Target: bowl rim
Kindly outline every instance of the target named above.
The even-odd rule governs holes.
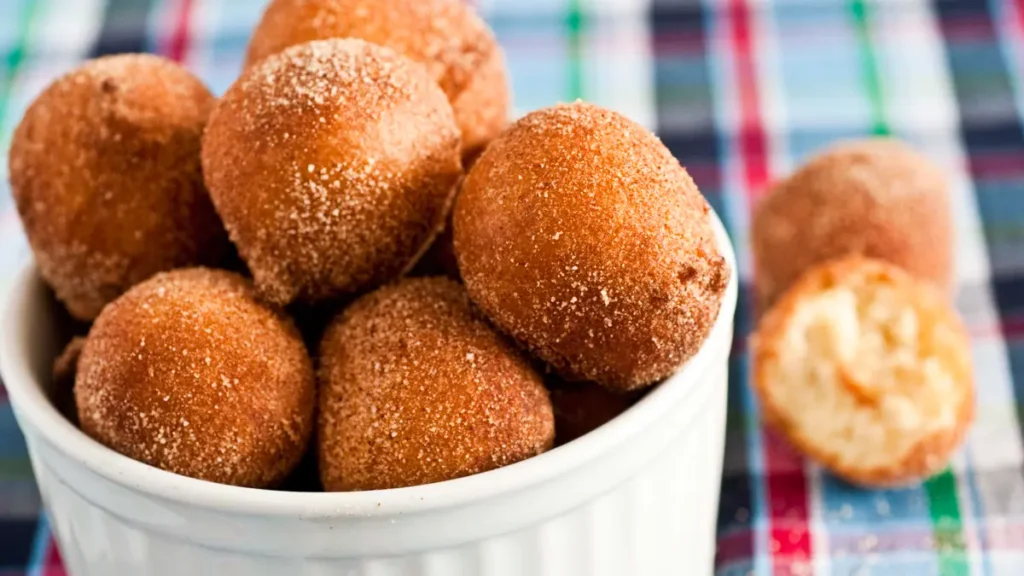
[[[716,347],[732,345],[731,329],[738,295],[738,273],[733,245],[714,210],[709,211],[719,248],[731,268],[730,279],[713,326],[700,349],[680,370],[655,387],[637,403],[611,421],[572,442],[511,465],[470,476],[435,483],[400,488],[349,492],[290,492],[225,485],[168,472],[117,453],[84,434],[58,411],[44,391],[46,386],[35,377],[29,361],[31,344],[19,339],[24,323],[33,321],[24,310],[26,304],[44,285],[33,262],[27,263],[17,274],[3,300],[3,332],[0,336],[0,374],[21,427],[23,418],[51,448],[110,482],[165,501],[220,512],[271,517],[334,518],[409,515],[462,506],[531,488],[585,465],[607,451],[637,435],[689,393],[706,372]]]

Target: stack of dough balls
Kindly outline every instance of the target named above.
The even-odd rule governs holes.
[[[485,25],[458,0],[275,0],[252,37],[246,69],[219,100],[179,65],[153,56],[128,55],[92,60],[54,83],[33,103],[16,132],[10,159],[13,192],[41,272],[74,317],[94,323],[54,361],[55,381],[73,383],[73,417],[91,438],[139,462],[197,479],[259,489],[304,485],[313,467],[328,491],[388,489],[444,481],[516,463],[587,433],[627,409],[649,387],[672,374],[699,350],[715,321],[731,272],[717,244],[708,205],[685,170],[656,137],[619,114],[580,102],[531,113],[503,132],[509,102],[502,53]],[[457,262],[466,282],[410,274],[449,220],[449,259]],[[232,246],[244,265],[242,272],[224,270]],[[544,380],[555,381],[557,415]],[[462,165],[472,156],[478,159],[467,176]]]
[[[816,156],[794,174],[776,185],[754,213],[752,237],[760,302],[766,309],[754,336],[754,387],[760,398],[766,420],[796,447],[849,482],[869,486],[902,485],[940,472],[964,438],[973,417],[974,390],[969,339],[949,301],[952,279],[951,204],[943,172],[908,146],[895,140],[879,139],[841,143]]]

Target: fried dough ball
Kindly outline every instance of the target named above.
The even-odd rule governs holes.
[[[323,484],[327,491],[383,489],[432,483],[487,471],[537,455],[553,446],[554,428],[551,404],[540,377],[520,354],[476,315],[463,288],[451,280],[439,277],[406,279],[365,296],[333,321],[320,346],[319,460]]]
[[[563,445],[587,434],[609,422],[632,406],[642,396],[642,391],[623,394],[616,393],[591,382],[565,382],[560,381],[548,383],[554,414],[556,435],[555,442],[556,446]]]
[[[470,295],[494,323],[555,368],[566,380],[591,380],[618,392],[643,388],[675,372],[701,347],[716,317],[731,271],[716,245],[708,205],[685,170],[655,136],[617,113],[589,104],[575,103],[536,111],[525,116],[486,149],[465,180],[454,211],[454,245],[460,271]]]
[[[431,276],[442,275],[457,281],[461,279],[454,253],[452,230],[450,220],[438,235],[410,274],[417,276]]]
[[[449,210],[444,226],[409,274],[416,276],[446,276],[456,281],[461,281],[457,262],[454,251],[453,238],[453,210]],[[457,187],[456,198],[461,189],[461,185]]]
[[[752,221],[751,238],[760,306],[767,307],[807,269],[820,262],[852,254],[886,260],[946,291],[951,291],[953,263],[952,218],[947,180],[940,168],[902,142],[889,139],[869,139],[840,143],[812,159],[795,173],[775,186],[756,208]]]
[[[458,131],[444,94],[419,66],[388,49],[357,40],[332,40],[305,43],[264,59],[237,80],[214,109],[203,143],[203,168],[213,201],[240,253],[254,276],[257,293],[275,305],[295,301],[316,302],[368,290],[394,279],[410,269],[441,228],[461,172]]]
[[[121,454],[162,469],[203,480],[248,487],[273,487],[285,479],[302,457],[314,427],[315,385],[312,364],[298,333],[288,318],[258,303],[249,283],[237,274],[194,267],[162,273],[138,285],[105,308],[92,327],[78,361],[75,394],[81,426],[86,434]]]
[[[472,157],[505,127],[510,107],[510,90],[502,51],[486,24],[462,0],[273,0],[267,8],[250,41],[247,58],[247,67],[294,44],[320,39],[352,37],[388,47],[423,65],[449,98],[462,136],[462,148],[466,157]]]
[[[77,366],[86,338],[82,336],[74,336],[68,343],[52,364],[51,377],[52,387],[49,395],[53,404],[64,417],[77,426],[78,418],[74,397],[74,384],[77,372]]]
[[[973,418],[974,394],[969,338],[957,316],[939,292],[885,261],[852,256],[815,266],[797,281],[765,316],[754,338],[754,385],[765,412],[765,419],[799,449],[849,482],[870,486],[899,485],[924,478],[942,469],[964,437]]]
[[[33,101],[14,133],[9,158],[11,189],[40,271],[75,319],[92,320],[108,302],[156,272],[199,264],[216,264],[228,248],[228,241],[203,185],[199,156],[201,135],[214,99],[205,86],[189,72],[173,62],[152,55],[128,54],[93,59],[55,81]]]

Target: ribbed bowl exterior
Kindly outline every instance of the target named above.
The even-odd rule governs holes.
[[[334,529],[330,520],[254,519],[241,515],[200,513],[153,498],[95,474],[45,442],[28,426],[24,426],[34,470],[66,565],[72,576],[289,575],[314,576],[548,576],[703,575],[712,573],[715,521],[725,425],[726,366],[723,360],[679,410],[675,437],[657,454],[634,470],[630,477],[572,509],[545,518],[544,509],[554,504],[525,494],[520,504],[543,518],[514,530],[444,547],[395,556],[333,557],[330,553]],[[221,540],[235,541],[233,546],[218,545],[214,538],[197,542],[196,533],[221,533]],[[433,529],[444,531],[446,518],[442,515]],[[475,521],[485,527],[493,519],[481,516]],[[258,527],[272,523],[260,537]]]

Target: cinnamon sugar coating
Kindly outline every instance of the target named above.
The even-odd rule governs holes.
[[[199,156],[201,134],[215,99],[199,80],[176,63],[151,55],[129,54],[93,59],[56,80],[32,102],[13,135],[9,159],[11,190],[41,273],[76,319],[92,320],[108,302],[156,272],[198,264],[216,264],[229,247],[226,236],[203,185]]]
[[[332,38],[357,38],[388,47],[423,65],[445,93],[452,105],[461,134],[464,154],[472,155],[498,134],[506,125],[511,101],[503,53],[486,24],[462,0],[273,0],[267,8],[250,41],[247,58],[247,67],[290,46],[313,40]]]
[[[214,110],[203,143],[203,168],[213,201],[240,253],[254,276],[257,292],[268,301],[282,305],[295,300],[314,302],[368,290],[394,279],[410,269],[442,226],[461,170],[458,132],[446,97],[421,67],[385,48],[357,40],[334,39],[295,46],[261,61],[235,82]]]
[[[541,379],[525,359],[475,313],[461,285],[441,277],[405,279],[363,297],[331,323],[320,346],[320,407],[318,428],[321,477],[326,490],[333,491],[395,488],[437,482],[487,471],[537,455],[551,447],[554,436],[552,408]]]
[[[791,176],[775,185],[755,209],[751,226],[751,240],[760,306],[766,308],[807,270],[827,260],[853,254],[885,260],[932,284],[947,293],[952,291],[953,256],[952,217],[947,179],[940,168],[902,142],[890,139],[865,139],[836,144],[813,158]]]
[[[730,272],[715,243],[708,205],[685,170],[656,137],[619,114],[589,104],[577,103],[540,110],[526,115],[486,149],[465,180],[454,212],[454,248],[469,294],[493,322],[570,380],[590,380],[619,391],[643,388],[673,373],[701,347],[717,314]]]
[[[78,361],[75,394],[82,431],[125,456],[176,473],[210,481],[249,487],[271,487],[281,482],[300,460],[314,430],[315,384],[311,362],[299,335],[288,318],[258,303],[247,280],[230,272],[196,268],[162,273],[136,286],[104,309],[91,329]]]

